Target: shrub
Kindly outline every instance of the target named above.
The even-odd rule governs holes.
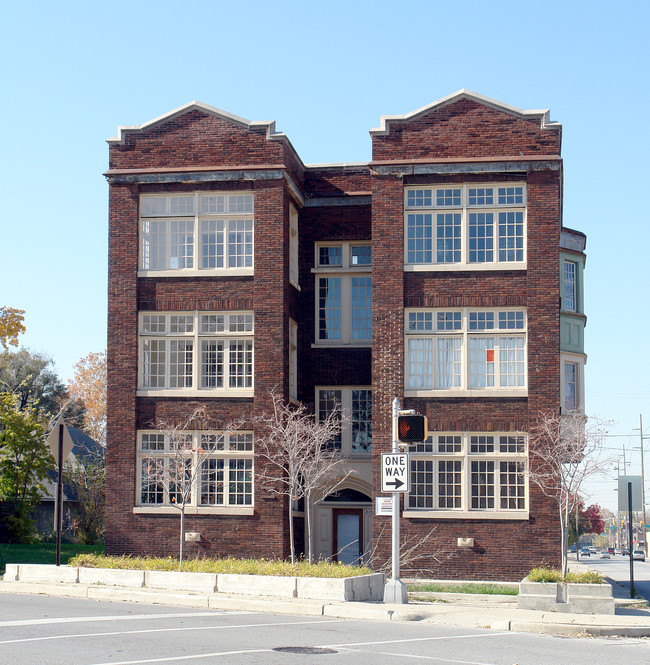
[[[258,559],[214,558],[188,559],[181,563],[177,558],[169,557],[163,558],[120,556],[105,556],[94,554],[81,554],[69,560],[69,565],[83,567],[121,569],[156,570],[261,575],[339,578],[369,574],[373,571],[365,567],[344,565],[327,561],[311,564],[305,561],[300,561],[293,565],[289,561]]]
[[[555,583],[560,582],[601,584],[605,582],[597,571],[586,571],[578,573],[570,571],[563,577],[560,570],[547,568],[535,568],[528,574],[527,579],[532,582],[546,582]]]

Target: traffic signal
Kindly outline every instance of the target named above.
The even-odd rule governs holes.
[[[420,414],[409,414],[407,415],[398,415],[397,422],[397,437],[399,442],[404,443],[417,443],[425,441],[428,435],[427,428],[427,420],[425,416]]]

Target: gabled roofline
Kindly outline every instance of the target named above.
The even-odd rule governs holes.
[[[550,121],[550,110],[523,110],[476,93],[466,89],[462,89],[454,93],[409,113],[404,115],[381,116],[380,126],[369,131],[372,136],[385,136],[389,134],[391,123],[407,122],[427,113],[463,99],[468,99],[490,107],[498,111],[508,113],[522,119],[529,119],[540,118],[540,128],[561,131],[561,123]]]
[[[251,121],[214,107],[195,100],[156,118],[140,125],[130,126],[118,126],[118,136],[106,140],[110,144],[123,144],[127,135],[144,132],[158,125],[171,120],[186,113],[197,110],[234,123],[247,129],[266,128],[267,140],[288,140],[285,134],[275,131],[275,121]]]

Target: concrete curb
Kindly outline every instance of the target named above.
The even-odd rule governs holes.
[[[218,609],[227,611],[260,612],[287,615],[320,616],[356,620],[409,622],[414,621],[492,630],[539,633],[558,635],[593,636],[650,637],[650,611],[638,610],[638,616],[557,614],[502,606],[474,605],[458,602],[434,604],[426,603],[410,603],[406,605],[391,605],[374,602],[334,602],[323,600],[260,598],[214,593],[185,593],[155,589],[119,587],[96,584],[44,583],[12,581],[1,581],[0,593],[26,593],[112,601],[144,603],[203,609]]]

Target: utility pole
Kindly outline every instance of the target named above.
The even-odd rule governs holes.
[[[644,555],[647,559],[648,553],[648,547],[646,533],[646,513],[645,490],[644,465],[643,435],[642,416],[641,413],[639,417],[640,421],[640,440],[641,462],[641,469],[642,501],[642,520],[641,531],[643,535],[644,545]]]

